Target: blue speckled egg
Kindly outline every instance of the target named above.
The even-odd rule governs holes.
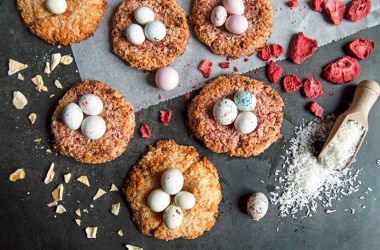
[[[251,111],[255,109],[256,105],[256,97],[251,93],[247,91],[238,91],[234,96],[234,101],[238,109],[242,111]]]

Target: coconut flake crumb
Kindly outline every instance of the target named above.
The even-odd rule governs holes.
[[[29,66],[26,64],[24,64],[15,60],[11,59],[9,59],[9,66],[8,75],[12,75],[18,72],[27,68]]]
[[[63,184],[59,184],[56,189],[55,188],[51,194],[54,201],[61,201],[63,198],[63,193],[64,189]]]
[[[88,187],[90,187],[90,184],[87,176],[81,176],[77,178],[77,182],[78,181],[84,185]]]
[[[124,235],[122,230],[120,228],[117,233],[121,238],[123,235]]]
[[[62,56],[61,60],[60,58],[60,63],[62,63],[64,65],[68,65],[72,63],[73,61],[73,57],[72,57],[69,55],[64,55],[66,56]]]
[[[44,83],[43,79],[41,75],[36,75],[36,76],[31,79],[31,80],[34,84],[35,85],[35,89],[39,92],[47,92],[48,90],[48,89],[44,84]]]
[[[49,75],[51,73],[50,64],[49,62],[46,62],[45,65],[44,73]]]
[[[105,194],[106,194],[106,191],[102,190],[104,189],[99,188],[97,192],[93,198],[93,200],[95,200],[99,198]]]
[[[64,177],[64,181],[66,184],[69,183],[70,179],[71,179],[72,175],[71,173],[67,173],[69,174],[65,174]]]
[[[99,228],[96,227],[86,227],[85,230],[87,237],[88,238],[96,238],[97,233],[97,229]]]
[[[54,169],[54,162],[52,162],[49,168],[45,178],[44,180],[44,184],[48,184],[51,183],[54,178],[55,174]]]
[[[55,85],[58,89],[62,89],[63,87],[59,80],[55,80],[54,85],[55,83]]]
[[[65,213],[66,211],[66,210],[62,205],[58,205],[56,208],[56,213],[61,214]]]
[[[80,226],[81,226],[81,220],[80,219],[76,219],[74,220],[77,225]]]
[[[144,249],[133,245],[127,244],[126,246],[128,250],[142,250]]]
[[[81,217],[81,212],[80,208],[79,208],[75,210],[76,215],[80,217]]]
[[[327,209],[324,211],[328,214],[336,212],[336,210],[331,210]]]
[[[112,183],[110,189],[111,192],[115,191],[119,191],[118,190],[117,186]]]
[[[13,99],[12,103],[15,108],[19,110],[24,109],[24,108],[28,103],[28,101],[24,95],[19,91],[14,91],[13,94]]]
[[[22,81],[26,80],[25,79],[21,73],[17,73],[19,74],[17,76],[18,80]]]
[[[28,118],[30,121],[32,125],[36,122],[37,116],[37,114],[35,113],[30,113],[28,117]]]
[[[116,215],[117,216],[118,216],[120,209],[120,203],[115,203],[114,205],[113,203],[111,210],[112,214]]]
[[[58,202],[57,201],[53,201],[49,203],[46,205],[49,207],[57,206],[58,204]]]
[[[12,182],[16,182],[17,180],[21,180],[25,178],[26,175],[24,170],[25,169],[21,168],[19,169],[18,169],[11,174],[10,173],[9,180]]]
[[[51,71],[53,71],[59,64],[62,57],[60,53],[53,53],[51,56],[51,63],[50,61],[51,67]]]

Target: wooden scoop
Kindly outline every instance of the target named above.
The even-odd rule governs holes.
[[[327,146],[332,140],[339,130],[344,123],[350,120],[355,121],[362,125],[364,129],[364,134],[363,134],[354,154],[346,166],[342,167],[340,170],[344,169],[350,165],[358,152],[368,130],[368,115],[370,110],[380,94],[380,87],[378,83],[374,81],[370,80],[363,80],[357,87],[354,96],[353,101],[349,108],[337,118],[333,127],[319,155],[319,160],[321,160],[323,153]]]

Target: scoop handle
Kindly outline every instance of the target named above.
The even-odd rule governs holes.
[[[352,113],[357,112],[361,112],[366,116],[364,117],[368,118],[368,114],[373,105],[376,101],[380,93],[380,88],[379,84],[375,81],[369,80],[363,80],[357,87],[354,96],[353,101],[349,109],[351,114]]]

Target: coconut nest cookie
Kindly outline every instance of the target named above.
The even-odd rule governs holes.
[[[220,27],[217,27],[213,25],[210,18],[212,10],[217,6],[222,4],[223,0],[195,0],[190,19],[194,27],[195,32],[199,40],[208,46],[215,54],[227,56],[233,58],[238,58],[244,56],[249,56],[253,54],[255,50],[263,48],[271,32],[272,26],[272,18],[273,16],[271,4],[269,0],[244,0],[245,9],[244,14],[248,21],[248,28],[245,33],[238,35],[228,32],[224,25]]]
[[[142,70],[154,71],[169,65],[173,62],[176,57],[184,53],[189,37],[189,31],[184,10],[179,6],[175,0],[128,0],[121,3],[116,12],[113,18],[112,39],[114,53],[129,64],[131,67]],[[125,35],[125,30],[130,24],[134,23],[134,11],[138,8],[145,6],[151,8],[155,14],[155,20],[159,20],[166,26],[167,32],[165,38],[158,42],[152,42],[146,39],[144,43],[140,45],[134,45],[128,41]]]
[[[266,84],[248,77],[236,74],[228,74],[220,76],[206,84],[198,95],[193,99],[188,111],[188,116],[190,128],[193,131],[197,138],[204,142],[205,146],[211,150],[218,153],[227,153],[231,156],[242,156],[244,157],[255,156],[261,153],[282,136],[280,131],[283,118],[282,108],[284,104],[279,94],[273,88]],[[256,97],[257,105],[253,111],[256,115],[259,123],[253,132],[244,135],[237,132],[233,124],[225,126],[217,122],[213,116],[213,107],[216,102],[224,98],[232,99],[235,93],[242,90],[252,92]]]
[[[212,163],[204,158],[200,158],[194,147],[178,145],[174,140],[164,140],[157,142],[156,146],[149,146],[148,151],[132,169],[128,177],[125,181],[123,191],[133,211],[133,219],[143,234],[156,237],[158,239],[169,240],[181,237],[188,239],[195,239],[214,226],[218,213],[218,206],[222,197],[218,174],[216,169]],[[146,203],[149,195],[153,190],[160,187],[160,182],[162,174],[170,167],[177,168],[183,173],[184,179],[184,185],[182,190],[190,192],[195,196],[196,202],[195,206],[191,209],[187,210],[183,210],[183,220],[181,226],[177,229],[168,229],[163,222],[162,213],[158,213],[152,212]]]
[[[53,115],[51,127],[54,137],[54,149],[65,156],[71,157],[80,162],[89,163],[102,163],[110,161],[121,155],[126,149],[129,142],[133,136],[135,125],[135,118],[132,105],[127,101],[121,93],[111,88],[105,83],[93,80],[87,80],[77,84],[67,92],[60,101]],[[100,139],[94,140],[87,139],[79,130],[72,130],[67,127],[62,120],[61,114],[65,106],[70,103],[78,103],[79,98],[86,94],[93,94],[99,97],[103,103],[103,111],[99,115],[106,121],[106,132]]]
[[[29,28],[30,32],[49,43],[54,45],[56,44],[69,45],[80,41],[87,38],[93,34],[106,10],[107,4],[106,0],[94,0],[90,1],[82,0],[66,0],[67,4],[67,10],[62,14],[56,15],[48,11],[45,5],[46,0],[18,0],[17,5],[26,26]]]

